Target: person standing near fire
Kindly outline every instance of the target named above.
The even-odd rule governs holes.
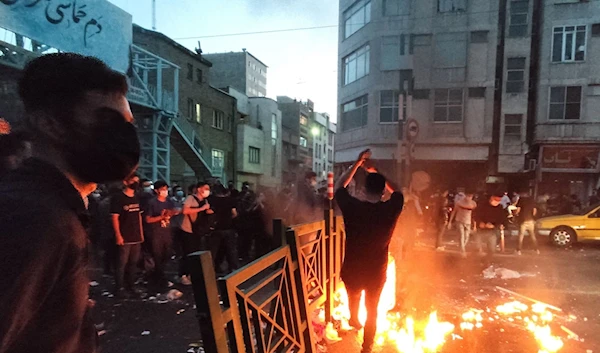
[[[374,167],[365,167],[365,163],[372,153],[368,149],[360,153],[357,160],[348,171],[343,174],[336,183],[335,199],[343,214],[347,234],[345,256],[341,272],[341,277],[345,284],[348,294],[350,310],[350,325],[357,329],[361,327],[358,317],[361,293],[364,289],[367,315],[364,331],[364,339],[362,347],[362,353],[371,353],[376,332],[377,316],[377,309],[381,292],[385,283],[389,246],[398,217],[403,209],[404,199],[402,193],[394,191],[382,174],[378,173]],[[361,166],[368,172],[365,182],[365,200],[360,200],[350,195],[347,188]],[[382,202],[382,198],[386,190],[392,194],[388,202]]]

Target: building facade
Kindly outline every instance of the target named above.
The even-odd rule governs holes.
[[[336,130],[336,126],[330,119],[329,115],[325,113],[320,113],[312,112],[310,122],[312,123],[311,132],[313,139],[313,165],[312,169],[317,173],[317,179],[321,182],[326,181],[328,171],[329,172],[333,172],[334,164],[334,145]]]
[[[482,185],[488,172],[496,168],[492,147],[495,110],[495,88],[498,27],[498,2],[486,0],[418,0],[340,0],[338,110],[338,129],[335,158],[339,168],[353,162],[360,151],[368,147],[384,174],[396,176],[398,182],[408,183],[406,169],[423,170],[431,175],[433,186],[437,188]],[[415,119],[420,130],[411,149],[410,166],[398,163],[408,157],[402,124],[408,119]],[[398,119],[403,119],[399,128]]]
[[[210,81],[212,85],[219,88],[229,86],[241,92],[243,92],[249,97],[265,97],[267,94],[267,66],[262,62],[244,49],[242,52],[217,53],[211,54],[204,54],[203,56],[214,64],[210,71]]]
[[[161,33],[134,26],[133,37],[134,44],[165,58],[180,68],[181,75],[172,88],[178,92],[177,98],[180,109],[170,134],[170,143],[174,148],[170,148],[170,182],[186,185],[200,180],[214,178],[224,181],[234,178],[234,137],[235,129],[234,122],[239,115],[235,98],[227,93],[212,86],[209,82],[211,63],[199,54],[191,51]]]
[[[585,201],[598,185],[600,145],[600,118],[598,114],[600,107],[600,63],[595,59],[600,51],[600,3],[592,1],[556,0],[552,2],[546,2],[535,12],[539,17],[539,79],[535,84],[537,91],[533,148],[537,169],[536,183],[538,194],[546,193],[550,194],[575,195]]]
[[[285,185],[297,184],[298,182],[303,180],[305,173],[312,170],[314,149],[313,148],[313,137],[311,131],[313,126],[311,117],[314,112],[314,104],[309,100],[305,102],[299,101],[286,96],[277,96],[277,102],[282,115],[283,149],[282,180]]]

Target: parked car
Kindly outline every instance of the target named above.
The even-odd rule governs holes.
[[[541,236],[548,236],[550,241],[555,245],[561,247],[566,247],[576,242],[590,240],[600,240],[600,204],[596,204],[580,211],[575,214],[561,215],[541,218],[536,223],[536,231]]]

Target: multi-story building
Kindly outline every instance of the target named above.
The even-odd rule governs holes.
[[[133,44],[159,55],[180,68],[181,75],[176,82],[174,88],[180,109],[170,134],[170,144],[175,147],[170,149],[169,160],[171,181],[186,185],[200,179],[217,178],[224,181],[234,178],[234,122],[238,114],[235,98],[227,93],[212,86],[209,82],[211,63],[201,55],[186,48],[161,33],[145,29],[134,25],[133,34]],[[160,70],[156,75],[160,77]]]
[[[415,119],[419,126],[419,132],[412,150],[411,170],[424,170],[431,175],[434,187],[449,187],[483,185],[489,172],[496,168],[497,153],[491,148],[494,141],[495,92],[496,62],[498,39],[498,2],[487,0],[340,0],[338,110],[338,129],[335,161],[341,166],[352,163],[361,150],[370,148],[374,159],[385,174],[398,176],[405,175],[398,161],[405,158],[405,149],[398,148],[399,141],[398,120]],[[401,93],[406,94],[406,98],[400,98]]]
[[[573,195],[585,200],[598,185],[600,145],[600,120],[598,113],[600,106],[600,63],[595,59],[600,52],[600,3],[596,1],[554,0],[539,5],[533,12],[539,19],[537,45],[539,55],[538,80],[533,84],[537,91],[533,114],[530,118],[534,120],[533,153],[537,166],[537,178],[538,194],[543,193]]]
[[[202,55],[207,59],[213,63],[210,73],[210,82],[216,87],[224,87],[229,86],[241,92],[243,92],[249,97],[263,97],[267,95],[267,66],[254,56],[244,49],[242,52],[216,53]]]
[[[276,101],[265,97],[253,97],[249,98],[243,93],[238,91],[231,87],[223,89],[237,99],[237,108],[241,115],[239,122],[236,127],[236,173],[237,187],[239,188],[243,182],[248,182],[253,190],[262,189],[269,189],[276,192],[281,188],[282,168],[282,139],[281,114]]]
[[[336,125],[330,121],[329,115],[325,113],[320,113],[312,112],[310,121],[312,124],[310,132],[313,138],[313,169],[317,174],[318,181],[326,181],[327,173],[329,172],[333,172],[334,162],[334,144],[336,129]]]
[[[277,102],[282,115],[283,149],[282,176],[284,185],[295,184],[303,179],[304,175],[307,171],[312,170],[313,164],[313,138],[311,132],[312,125],[310,122],[312,113],[314,112],[314,104],[309,100],[306,102],[301,102],[286,96],[277,96]]]

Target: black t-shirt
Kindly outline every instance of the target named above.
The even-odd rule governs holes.
[[[143,242],[143,236],[141,224],[141,215],[142,211],[140,207],[140,202],[138,196],[129,197],[122,192],[114,195],[111,199],[111,209],[110,207],[111,214],[115,214],[119,215],[119,222],[121,234],[123,237],[125,244],[134,244]]]
[[[233,222],[232,209],[236,208],[236,200],[230,196],[224,197],[220,197],[214,196],[209,199],[209,203],[214,211],[215,219],[216,223],[215,228],[217,230],[228,230],[233,229]]]
[[[161,215],[163,210],[171,210],[175,209],[175,206],[171,199],[166,199],[164,202],[159,200],[157,196],[148,202],[147,213],[144,214],[147,216],[156,217]],[[152,235],[169,237],[171,236],[171,232],[169,224],[163,224],[163,222],[157,222],[149,224],[149,227]]]
[[[518,218],[522,222],[530,221],[534,221],[535,217],[533,212],[536,207],[534,200],[528,197],[521,197],[516,205],[520,210]]]
[[[474,210],[474,218],[477,223],[478,227],[480,223],[490,223],[497,227],[505,223],[508,215],[506,211],[500,203],[498,206],[493,206],[488,202],[484,202]]]
[[[404,196],[398,192],[393,193],[389,201],[385,202],[372,203],[359,200],[351,196],[346,188],[341,188],[336,191],[335,198],[343,214],[346,233],[346,250],[344,263],[342,269],[342,278],[346,281],[353,277],[366,282],[369,278],[378,281],[385,273],[387,266],[389,245],[397,219],[401,212],[404,204]]]

